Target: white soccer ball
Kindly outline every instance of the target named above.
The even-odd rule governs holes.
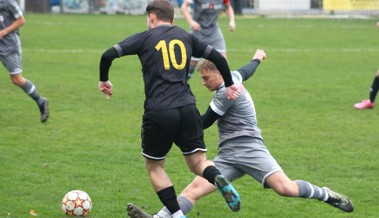
[[[90,197],[86,192],[79,190],[74,190],[67,193],[62,200],[62,209],[67,215],[72,216],[78,216],[82,217],[88,215],[92,208],[92,202]]]

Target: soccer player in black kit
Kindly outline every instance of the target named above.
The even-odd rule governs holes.
[[[223,77],[227,88],[227,98],[236,99],[240,95],[242,87],[233,84],[229,67],[224,57],[214,49],[188,33],[183,29],[173,25],[174,9],[167,0],[156,0],[149,3],[146,8],[148,30],[128,37],[107,50],[103,54],[100,61],[100,75],[99,88],[105,95],[108,100],[112,94],[112,85],[108,77],[110,67],[114,59],[128,55],[138,55],[141,63],[145,88],[144,114],[142,120],[142,154],[145,160],[145,166],[152,185],[159,198],[171,213],[173,218],[181,218],[185,217],[178,204],[174,187],[167,174],[164,167],[164,159],[174,143],[181,149],[187,164],[191,171],[198,175],[203,177],[216,186],[221,193],[232,210],[237,212],[240,208],[240,196],[229,182],[214,165],[212,161],[206,160],[206,148],[203,137],[204,136],[201,118],[196,106],[195,98],[188,84],[188,72],[191,56],[208,59],[215,63]]]

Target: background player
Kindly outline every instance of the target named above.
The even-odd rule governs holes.
[[[362,100],[361,102],[355,104],[354,107],[359,110],[370,108],[374,108],[375,106],[375,99],[377,95],[379,88],[379,70],[378,70],[374,78],[371,86],[369,92],[369,99]],[[379,20],[376,24],[376,25],[379,29]]]
[[[22,11],[18,3],[14,0],[1,0],[0,3],[0,59],[3,64],[10,74],[10,78],[13,84],[19,87],[37,103],[40,112],[40,116],[41,122],[46,122],[49,116],[48,103],[48,99],[40,96],[34,84],[30,81],[23,77],[22,72],[22,54],[21,41],[19,35],[19,28],[25,24],[25,19]]]
[[[184,0],[181,9],[183,15],[189,24],[190,26],[190,32],[203,41],[209,44],[219,51],[226,59],[226,44],[221,30],[218,24],[218,18],[220,11],[224,10],[229,19],[229,27],[230,31],[234,31],[236,27],[235,22],[234,12],[229,0]],[[190,66],[189,73],[189,77],[191,77],[194,71],[199,60],[199,58],[193,57]],[[189,8],[192,7],[193,9],[193,15],[191,16]]]

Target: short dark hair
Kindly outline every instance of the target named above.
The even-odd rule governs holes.
[[[173,22],[174,16],[174,9],[172,5],[166,0],[156,0],[149,2],[146,8],[146,13],[148,14],[152,13],[156,15],[159,20],[169,22]]]

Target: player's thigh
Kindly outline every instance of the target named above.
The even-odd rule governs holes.
[[[230,156],[228,157],[226,157],[222,155],[217,155],[214,159],[213,161],[217,169],[219,169],[222,174],[230,181],[233,181],[245,175],[245,173],[241,170],[238,167],[234,158]]]
[[[222,30],[218,28],[216,31],[212,32],[212,35],[209,37],[212,39],[209,44],[215,48],[215,49],[221,53],[226,54],[226,45],[224,37],[221,31]]]
[[[266,181],[268,177],[277,172],[281,172],[282,169],[263,143],[263,141],[259,139],[255,139],[250,137],[246,137],[238,143],[239,148],[237,149],[239,152],[238,159],[239,167],[247,174],[253,177],[267,188]]]
[[[275,172],[282,171],[281,167],[279,165],[264,145],[262,140],[249,137],[240,137],[232,139],[223,142],[220,146],[219,153],[214,160],[216,167],[221,168],[221,167],[225,168],[223,173],[232,174],[230,173],[235,173],[231,179],[232,180],[242,175],[237,173],[239,172],[249,175],[259,182],[265,184],[266,179]],[[232,172],[228,173],[228,170]]]
[[[195,105],[188,105],[180,108],[180,125],[178,133],[175,138],[175,142],[182,151],[184,155],[188,155],[199,151],[206,152],[206,147],[204,141],[204,134],[202,122],[200,114],[198,110]]]
[[[21,53],[18,52],[14,52],[5,56],[0,56],[0,59],[4,66],[6,68],[10,75],[16,75],[21,73],[22,71],[22,62]]]
[[[155,112],[148,112],[143,115],[142,132],[141,131],[143,155],[147,158],[158,160],[164,159],[171,148],[178,130],[180,126],[180,114],[178,109],[171,109]]]
[[[210,45],[218,51],[222,53],[225,53],[226,51],[226,45],[224,37],[222,32],[220,28],[215,28],[215,30],[210,33],[212,34],[208,35],[203,34],[200,32],[194,32],[194,35],[202,41]]]

